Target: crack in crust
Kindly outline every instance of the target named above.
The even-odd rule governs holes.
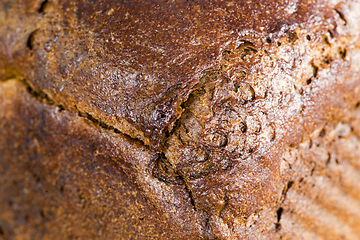
[[[225,50],[222,55],[226,63],[220,66],[205,71],[186,101],[181,105],[183,112],[170,133],[164,144],[164,151],[160,154],[160,158],[152,167],[153,176],[169,184],[179,184],[183,181],[195,210],[206,212],[215,219],[221,218],[227,223],[230,230],[232,220],[237,216],[245,219],[256,211],[261,210],[260,196],[258,202],[253,200],[250,192],[262,195],[258,192],[266,192],[266,186],[260,183],[251,188],[246,184],[246,180],[234,181],[240,176],[252,173],[253,166],[246,166],[245,162],[256,152],[259,145],[264,141],[269,142],[275,140],[275,127],[267,118],[266,114],[255,108],[251,107],[256,100],[254,88],[247,82],[245,69],[238,73],[236,78],[230,79],[225,73],[232,65],[230,61],[251,61],[252,55],[259,52],[252,43],[247,41],[243,41],[234,51]],[[239,196],[243,199],[238,202]]]
[[[25,79],[19,76],[12,76],[12,77],[4,79],[5,80],[0,80],[0,82],[4,82],[10,80],[15,80],[20,82],[25,85],[27,90],[29,94],[35,98],[40,102],[44,104],[45,104],[58,107],[60,112],[66,110],[72,112],[73,112],[71,108],[58,102],[50,97],[48,94],[41,90],[37,88],[35,88]],[[140,141],[143,146],[147,146],[141,140],[141,139],[131,137],[131,136],[120,131],[120,130],[113,126],[109,125],[101,120],[96,118],[89,113],[80,111],[75,107],[78,113],[78,116],[84,118],[88,120],[93,124],[102,128],[103,129],[107,130],[112,131],[117,134],[123,134],[123,135],[128,137],[135,141]]]

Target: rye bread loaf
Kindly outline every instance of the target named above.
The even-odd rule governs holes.
[[[162,1],[67,1],[0,0],[0,205],[3,212],[0,216],[0,238],[9,239],[250,239],[360,239],[360,185],[359,181],[360,151],[360,26],[357,20],[360,16],[360,1]]]

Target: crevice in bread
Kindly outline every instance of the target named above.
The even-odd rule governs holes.
[[[59,103],[50,98],[48,94],[43,91],[42,90],[33,88],[33,86],[23,78],[21,77],[16,76],[12,76],[7,79],[0,81],[1,82],[7,81],[10,80],[14,80],[14,79],[25,85],[27,90],[30,95],[36,99],[41,103],[58,107],[60,112],[66,110],[72,112],[72,108],[70,108]],[[113,126],[111,126],[100,120],[95,118],[91,114],[77,110],[78,116],[79,116],[86,119],[90,121],[95,125],[107,130],[111,131],[117,134],[122,134],[136,141],[142,142],[140,143],[145,146],[145,145],[140,139],[134,138],[131,136],[123,133],[118,129]]]
[[[141,143],[121,133],[116,133],[112,130],[107,129],[83,116],[75,112],[63,110],[42,93],[29,91],[29,86],[19,77],[16,79],[9,79],[0,81],[0,93],[7,91],[7,95],[16,100],[15,106],[20,103],[20,110],[17,108],[11,111],[10,117],[15,118],[25,109],[27,109],[21,117],[23,121],[29,121],[29,123],[24,124],[24,128],[39,134],[37,128],[44,128],[49,139],[50,144],[60,141],[59,136],[77,135],[79,131],[87,137],[77,137],[90,144],[89,148],[97,150],[88,152],[89,150],[84,146],[87,150],[83,152],[83,146],[73,149],[72,145],[67,146],[67,142],[60,145],[64,148],[59,154],[56,150],[54,154],[60,160],[56,164],[62,165],[68,161],[84,161],[83,166],[89,163],[102,164],[102,168],[111,171],[112,177],[116,180],[120,177],[129,179],[132,184],[136,187],[137,194],[143,195],[144,199],[149,205],[145,205],[146,210],[151,205],[156,211],[155,217],[169,222],[168,228],[176,229],[181,226],[181,228],[192,229],[189,233],[180,233],[176,236],[189,236],[190,232],[196,236],[203,236],[203,213],[197,212],[192,208],[188,191],[181,180],[180,185],[168,186],[152,176],[148,166],[153,164],[158,157],[157,153]],[[121,197],[120,191],[125,191],[125,195],[128,194],[126,189],[120,184],[120,190],[109,190],[110,194],[114,194],[117,197]],[[62,151],[67,152],[74,152],[81,155],[69,160],[67,155],[62,156]],[[104,148],[112,154],[106,154],[107,163],[103,163]],[[47,119],[37,119],[40,112],[42,114],[46,112]],[[48,129],[56,128],[59,124],[63,128],[55,130],[62,132],[60,134]],[[6,114],[1,114],[2,119],[5,115],[5,124],[12,124],[6,117]],[[37,145],[41,144],[47,146],[43,139],[38,139]],[[79,167],[76,171],[85,171],[86,176],[87,168]],[[80,195],[79,199],[83,203],[87,197]],[[0,102],[6,107],[14,103]],[[56,176],[54,173],[47,173],[49,178]],[[130,211],[134,202],[128,202]],[[37,106],[34,111],[32,111],[31,106]],[[94,190],[93,186],[86,190],[90,191]],[[33,123],[39,120],[43,124]],[[6,134],[11,134],[12,131],[6,131]],[[102,181],[102,179],[94,179],[94,181]],[[183,216],[188,216],[184,219],[179,221]],[[65,189],[62,185],[60,192]],[[56,124],[52,127],[53,120]],[[71,141],[74,137],[69,137]],[[37,147],[41,150],[41,145]],[[95,170],[91,168],[91,172]]]

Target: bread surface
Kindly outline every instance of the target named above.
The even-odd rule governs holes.
[[[357,20],[360,16],[360,1],[106,1],[19,1],[0,0],[0,207],[6,210],[0,216],[0,238],[9,239],[98,239],[360,239],[359,169],[360,147],[360,26]]]

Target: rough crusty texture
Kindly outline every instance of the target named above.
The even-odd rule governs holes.
[[[1,237],[7,239],[39,239],[43,238],[52,239],[72,239],[117,238],[131,239],[134,233],[140,228],[139,236],[144,235],[150,238],[160,236],[167,238],[167,233],[155,213],[155,209],[147,204],[144,198],[130,181],[125,172],[131,171],[126,161],[134,161],[141,162],[143,158],[150,159],[154,157],[137,143],[125,137],[107,132],[74,114],[64,111],[60,112],[57,107],[45,105],[40,103],[28,93],[26,87],[17,80],[9,80],[1,84],[0,93],[1,111],[0,117],[1,121],[1,166],[0,171]],[[138,151],[130,151],[134,147]]]
[[[360,46],[360,1],[202,1],[84,1],[60,1],[0,0],[0,208],[0,239],[98,239],[360,239],[360,234],[360,169]]]

